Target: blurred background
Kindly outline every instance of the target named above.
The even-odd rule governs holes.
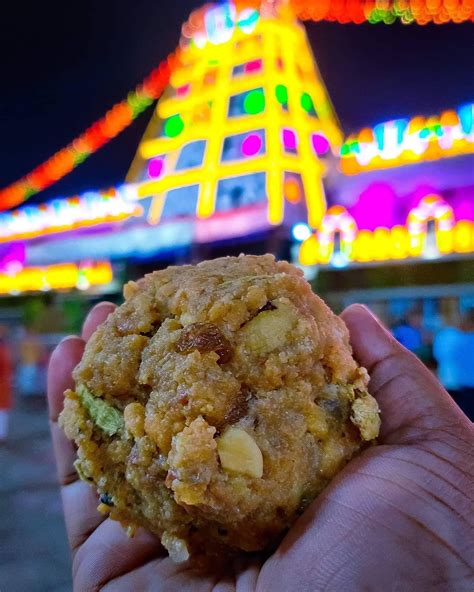
[[[9,543],[0,547],[0,590],[70,590],[70,566],[48,430],[45,396],[47,363],[52,350],[65,335],[78,332],[86,312],[102,298],[120,303],[123,283],[163,267],[227,255],[273,253],[300,266],[316,291],[338,312],[353,302],[363,302],[378,314],[396,337],[437,375],[464,411],[473,419],[474,391],[474,69],[472,60],[474,8],[467,0],[340,0],[323,2],[251,0],[205,4],[195,1],[84,1],[74,6],[55,0],[27,8],[11,1],[2,7],[1,39],[3,86],[0,98],[0,471],[0,539]]]

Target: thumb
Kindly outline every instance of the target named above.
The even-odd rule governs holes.
[[[425,441],[438,431],[457,424],[462,425],[467,419],[435,377],[416,356],[401,346],[373,314],[363,305],[352,305],[340,315],[348,327],[355,357],[360,364],[367,368],[370,378],[369,390],[379,403],[382,419],[381,442],[389,444],[405,444]]]

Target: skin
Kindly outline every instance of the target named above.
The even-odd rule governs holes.
[[[68,536],[72,554],[75,592],[183,591],[202,592],[372,591],[377,592],[472,591],[474,587],[474,428],[434,377],[414,356],[398,344],[374,316],[362,305],[351,306],[342,315],[349,329],[356,359],[367,368],[371,377],[370,391],[378,400],[382,415],[380,445],[367,450],[347,466],[291,529],[276,552],[265,560],[240,561],[225,573],[208,577],[194,573],[190,567],[172,563],[157,540],[142,530],[133,540],[128,538],[119,524],[97,513],[97,495],[91,487],[78,479],[73,467],[76,452],[57,424],[65,390],[73,387],[71,372],[82,356],[85,344],[96,328],[115,309],[112,304],[102,303],[92,310],[85,322],[81,338],[69,337],[60,344],[52,356],[48,385],[52,437],[56,456]]]

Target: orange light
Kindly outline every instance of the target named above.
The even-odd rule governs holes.
[[[374,140],[374,136],[373,131],[369,128],[365,128],[359,132],[358,138],[359,142],[371,142]]]
[[[336,217],[342,215],[346,213],[346,208],[340,205],[334,205],[328,210],[327,215],[329,216]]]
[[[295,204],[300,202],[301,198],[301,189],[300,185],[296,179],[289,179],[285,181],[284,188],[284,193],[287,200],[291,203]]]

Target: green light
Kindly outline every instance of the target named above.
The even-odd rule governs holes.
[[[350,152],[355,152],[360,153],[360,146],[358,141],[353,141],[349,144]]]
[[[350,154],[351,151],[349,145],[345,144],[341,146],[341,154],[342,156],[346,156]]]
[[[279,84],[281,85],[277,85],[276,90],[276,97],[278,101],[281,105],[287,105],[288,103],[288,90],[286,86]]]
[[[31,187],[27,187],[25,191],[25,198],[27,199],[32,196],[38,193],[38,189],[33,188]]]
[[[244,103],[244,110],[246,114],[253,115],[258,114],[263,112],[265,108],[265,97],[263,91],[259,89],[249,92],[245,98]]]
[[[87,159],[90,155],[90,153],[88,152],[79,152],[81,153],[76,153],[74,157],[74,166],[76,166],[80,164]]]
[[[389,11],[385,13],[385,15],[381,18],[383,18],[384,24],[392,24],[397,20],[397,16],[393,13],[390,11]]]
[[[184,128],[184,124],[182,119],[180,115],[175,115],[166,120],[164,127],[164,132],[165,136],[172,138],[177,137],[182,132]]]
[[[308,112],[309,113],[314,110],[314,106],[313,101],[311,97],[308,93],[303,93],[302,97],[301,98],[301,104],[304,110]]]

